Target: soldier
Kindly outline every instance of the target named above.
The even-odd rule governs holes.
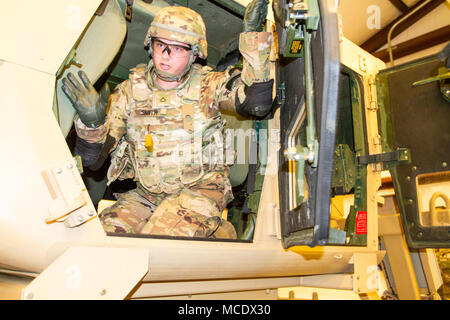
[[[244,58],[242,72],[232,67],[223,72],[213,72],[211,68],[194,63],[196,57],[207,59],[207,46],[205,25],[200,15],[191,9],[183,7],[167,7],[160,10],[153,20],[144,41],[152,58],[148,65],[141,64],[130,70],[129,78],[117,86],[109,101],[109,110],[106,117],[109,93],[107,86],[97,93],[83,71],[78,72],[82,84],[70,73],[63,80],[63,90],[78,111],[74,121],[77,137],[75,152],[82,157],[84,165],[94,170],[100,167],[111,151],[111,163],[107,175],[109,184],[117,179],[134,178],[138,188],[119,195],[115,204],[104,210],[98,215],[106,232],[115,232],[194,237],[236,238],[236,233],[231,223],[221,218],[222,211],[233,197],[227,167],[223,162],[222,137],[223,122],[220,110],[234,111],[245,117],[266,115],[271,110],[273,81],[269,76],[268,58],[272,39],[269,32],[261,32],[267,11],[268,0],[254,0],[247,8],[244,19],[243,32],[240,36],[240,50]]]

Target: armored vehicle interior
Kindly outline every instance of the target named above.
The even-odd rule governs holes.
[[[367,168],[369,151],[365,110],[368,93],[363,90],[363,77],[340,61],[337,25],[337,17],[325,7],[310,8],[310,18],[304,32],[300,25],[287,26],[279,22],[284,20],[286,1],[274,1],[274,7],[266,30],[275,32],[275,43],[271,57],[275,82],[273,111],[266,119],[244,119],[232,114],[223,114],[227,124],[225,128],[234,130],[234,146],[245,144],[245,151],[236,150],[238,160],[230,167],[230,178],[233,188],[234,199],[221,216],[231,221],[237,232],[239,242],[251,242],[261,201],[261,193],[267,169],[278,175],[279,213],[284,248],[299,245],[348,245],[365,246],[367,242]],[[87,72],[99,90],[106,81],[113,88],[128,77],[129,69],[140,63],[148,63],[149,57],[143,42],[148,27],[159,8],[169,5],[185,5],[201,14],[207,27],[208,60],[199,62],[221,72],[229,65],[239,66],[241,60],[238,43],[246,1],[165,0],[136,0],[131,8],[125,0],[103,2],[61,68],[57,78],[57,98],[54,104],[54,111],[69,148],[73,151],[76,132],[73,127],[74,110],[60,89],[60,80],[68,73],[87,67]],[[92,201],[100,213],[103,205],[115,200],[114,193],[135,188],[135,181],[117,181],[106,187],[106,172],[109,165],[108,159],[101,169],[94,172],[84,167],[82,176]],[[307,146],[315,153],[314,161],[305,165],[286,154],[286,149]],[[279,119],[279,128],[269,126],[269,119]],[[300,47],[293,51],[296,37],[302,39]],[[156,236],[135,234],[130,236],[151,238]],[[110,48],[99,48],[99,42],[108,44]],[[275,152],[275,165],[269,162]],[[308,35],[309,43],[302,41]],[[107,234],[111,236],[121,236],[121,234]],[[398,161],[407,161],[407,157]]]

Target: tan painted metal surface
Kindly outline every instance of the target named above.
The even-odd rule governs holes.
[[[48,299],[54,300],[93,299],[99,299],[113,300],[126,298],[129,293],[148,271],[148,258],[147,251],[143,249],[129,248],[72,247],[71,247],[26,287],[22,294],[22,299],[30,300],[35,299],[39,300]]]
[[[0,193],[6,206],[0,213],[0,233],[5,240],[0,248],[0,267],[42,274],[29,285],[23,297],[30,298],[42,296],[52,298],[59,290],[50,290],[69,282],[73,274],[66,272],[70,266],[81,264],[81,270],[88,270],[87,278],[101,281],[86,291],[84,298],[106,297],[108,292],[115,292],[113,298],[121,298],[142,280],[142,288],[148,288],[148,292],[138,293],[138,297],[155,296],[155,290],[167,290],[164,294],[183,296],[179,285],[159,287],[165,281],[188,281],[199,288],[196,293],[205,293],[205,289],[201,289],[201,281],[210,281],[212,292],[226,280],[226,290],[235,291],[269,289],[273,286],[295,286],[298,276],[355,272],[366,277],[350,281],[354,291],[372,292],[374,288],[367,287],[367,266],[379,264],[385,253],[378,249],[378,228],[377,207],[379,199],[375,196],[381,183],[378,168],[368,168],[368,245],[364,247],[329,246],[312,248],[299,246],[294,251],[284,250],[280,241],[278,179],[278,163],[279,135],[269,135],[269,161],[264,182],[254,237],[252,243],[211,241],[179,240],[106,236],[89,197],[85,198],[86,204],[72,212],[68,217],[82,217],[83,224],[69,227],[59,222],[49,223],[48,217],[59,195],[78,187],[81,195],[87,194],[76,172],[76,179],[63,179],[51,188],[42,173],[64,171],[73,160],[62,130],[52,110],[55,94],[61,94],[55,90],[57,71],[91,19],[101,1],[82,0],[74,8],[69,1],[59,1],[49,13],[50,0],[32,3],[21,0],[34,14],[44,21],[39,26],[30,12],[28,22],[19,29],[20,38],[2,33],[0,43],[14,43],[0,53],[0,103],[3,115],[0,121],[0,135],[11,139],[1,139],[1,147],[9,155],[0,159],[0,174],[8,183],[1,186]],[[343,64],[362,75],[366,85],[383,65],[345,39],[341,39]],[[117,257],[127,259],[124,263],[136,263],[137,270],[111,291],[99,287],[120,271],[120,263],[114,260],[115,252],[120,252]],[[372,154],[380,151],[375,134],[378,130],[373,110],[366,110],[367,126],[370,133],[369,149]],[[279,130],[279,110],[269,124],[270,133]],[[118,265],[109,273],[104,270],[109,258]],[[91,66],[88,76],[97,77],[102,67]],[[98,260],[94,252],[109,252],[107,260]],[[115,33],[119,41],[124,32],[120,22]],[[13,19],[2,14],[2,21],[16,25]],[[16,12],[12,3],[4,12]],[[350,286],[347,277],[344,286],[347,290]],[[29,55],[29,47],[36,51]],[[70,289],[65,297],[71,297]],[[118,45],[116,40],[111,46]],[[52,287],[58,281],[59,286]],[[52,46],[57,41],[59,46]]]

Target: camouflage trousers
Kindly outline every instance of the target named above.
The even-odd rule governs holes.
[[[227,176],[220,172],[212,172],[207,174],[195,184],[181,190],[175,194],[155,194],[147,192],[141,187],[135,189],[119,195],[115,204],[103,210],[99,215],[100,220],[106,232],[133,233],[160,235],[193,237],[214,238],[224,238],[233,239],[237,238],[236,232],[231,223],[220,217],[227,204],[233,198],[230,181]]]

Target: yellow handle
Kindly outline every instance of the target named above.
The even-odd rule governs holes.
[[[147,136],[146,136],[144,145],[148,151],[149,152],[153,152],[153,144],[154,146],[153,140],[151,134],[147,134]]]

